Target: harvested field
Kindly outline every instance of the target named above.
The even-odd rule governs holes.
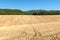
[[[55,15],[49,16],[37,16],[27,15],[29,16],[25,15],[4,15],[6,16],[2,15],[2,17],[0,14],[0,25],[11,25],[9,26],[13,25],[17,25],[26,24],[31,24],[40,23],[53,22],[60,22],[60,15],[56,16],[58,15],[53,16]]]
[[[48,16],[50,15],[46,16],[39,16],[25,15],[1,15],[0,18],[0,40],[60,40],[60,15],[52,15]]]

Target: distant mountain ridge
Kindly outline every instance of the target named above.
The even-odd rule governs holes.
[[[16,9],[0,9],[0,15],[60,15],[60,10],[32,10],[24,11]]]
[[[29,11],[26,12],[33,15],[60,15],[60,10],[31,10]]]

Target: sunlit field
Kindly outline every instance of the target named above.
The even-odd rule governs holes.
[[[0,15],[0,40],[60,40],[60,15],[56,16],[58,15],[54,15],[48,16],[50,15],[45,16],[47,15],[43,16],[39,16],[35,15],[37,16],[31,15]]]

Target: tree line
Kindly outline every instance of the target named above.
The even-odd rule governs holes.
[[[41,11],[39,12],[34,12],[33,15],[60,15],[60,11]]]
[[[16,9],[0,9],[0,15],[60,15],[60,10],[36,10],[24,11]]]

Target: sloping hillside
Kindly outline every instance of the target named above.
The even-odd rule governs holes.
[[[21,10],[15,9],[0,9],[0,15],[23,15],[25,13]]]

